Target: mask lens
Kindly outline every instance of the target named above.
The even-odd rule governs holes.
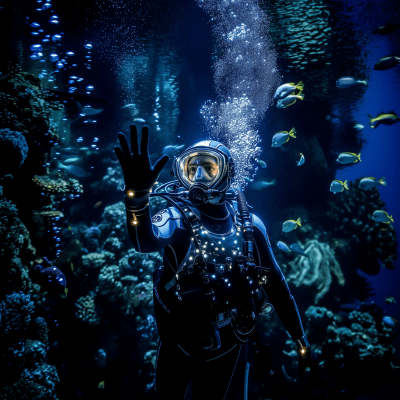
[[[211,182],[217,177],[219,170],[219,166],[218,161],[215,156],[207,155],[197,155],[192,157],[188,160],[187,167],[187,176],[190,182],[197,183],[195,182],[207,183]]]

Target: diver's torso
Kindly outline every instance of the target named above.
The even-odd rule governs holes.
[[[176,341],[183,351],[206,360],[216,358],[244,341],[236,336],[231,327],[231,321],[244,308],[243,299],[239,291],[240,283],[244,278],[239,272],[237,256],[241,255],[243,239],[241,231],[241,221],[233,206],[229,206],[229,216],[225,219],[214,219],[200,213],[195,209],[184,208],[188,213],[193,212],[198,216],[199,228],[195,231],[190,227],[182,237],[180,242],[169,246],[164,249],[164,266],[162,276],[155,286],[155,307],[157,323],[161,338],[168,336]],[[193,235],[196,237],[199,247],[194,246]]]

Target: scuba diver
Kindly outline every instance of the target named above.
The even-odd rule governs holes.
[[[230,151],[221,143],[211,140],[200,141],[185,150],[174,161],[171,173],[177,180],[153,188],[169,157],[165,154],[152,166],[148,149],[149,129],[143,126],[140,147],[136,126],[130,125],[131,148],[122,132],[118,136],[121,146],[114,149],[122,168],[125,181],[125,201],[129,236],[136,251],[143,253],[163,251],[163,266],[153,272],[153,289],[155,317],[160,338],[156,364],[155,387],[158,399],[184,400],[191,382],[192,399],[224,400],[229,388],[240,383],[242,392],[239,397],[236,389],[235,398],[247,399],[249,376],[256,376],[265,369],[269,372],[269,347],[260,343],[257,327],[258,315],[268,313],[275,309],[284,326],[296,344],[299,357],[299,378],[303,380],[306,367],[310,368],[312,379],[318,374],[318,358],[307,341],[296,304],[283,275],[274,257],[264,223],[255,215],[250,213],[241,189],[230,188],[235,172],[235,166]],[[171,206],[150,216],[149,201],[152,196],[163,196]]]

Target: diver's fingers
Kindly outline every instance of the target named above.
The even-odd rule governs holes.
[[[139,154],[138,139],[137,129],[135,125],[130,125],[131,146],[131,150],[134,157],[135,156]]]
[[[142,133],[140,150],[140,154],[143,156],[147,155],[148,157],[148,144],[149,130],[148,126],[144,126],[142,129]]]
[[[131,158],[131,152],[128,145],[124,134],[123,133],[119,133],[118,136],[118,138],[120,142],[122,152],[125,158]]]
[[[124,166],[124,162],[125,162],[123,153],[120,147],[116,146],[115,145],[114,150],[116,155],[121,165],[122,168]]]
[[[155,164],[153,168],[158,178],[158,176],[162,170],[165,166],[169,159],[169,156],[167,155],[163,155]]]

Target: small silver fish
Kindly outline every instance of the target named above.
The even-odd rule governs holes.
[[[277,246],[278,248],[287,253],[290,253],[291,251],[289,247],[283,242],[282,241],[278,241]]]
[[[75,158],[69,158],[62,161],[62,162],[64,165],[68,165],[73,164],[81,160],[81,158],[77,157],[73,157]]]
[[[355,124],[353,128],[359,131],[363,129],[364,129],[364,125],[360,124]]]
[[[359,188],[364,189],[362,190],[367,190],[378,187],[380,185],[387,186],[387,183],[384,177],[383,177],[379,180],[373,177],[368,177],[360,179]]]
[[[274,178],[271,182],[263,181],[258,181],[250,183],[249,187],[255,190],[262,190],[270,186],[275,185],[276,182]]]
[[[295,132],[296,134],[295,128],[293,128],[290,132],[284,131],[279,132],[274,135],[272,139],[272,147],[279,147],[288,141],[290,137],[296,138]]]
[[[276,107],[279,108],[285,108],[289,106],[294,104],[298,99],[303,100],[304,98],[304,94],[301,93],[297,95],[290,95],[282,99],[278,100]]]
[[[252,182],[255,180],[248,177],[244,177],[244,180],[248,182]]]
[[[303,154],[301,152],[300,155],[301,157],[299,161],[296,161],[298,167],[299,166],[300,166],[304,164],[305,162],[305,158]]]
[[[277,99],[282,99],[293,93],[297,91],[302,92],[304,88],[304,84],[301,80],[296,86],[294,83],[290,83],[284,84],[278,87],[275,93],[274,98]]]
[[[142,118],[134,118],[133,120],[134,122],[145,123],[146,121]]]
[[[336,82],[336,86],[341,89],[345,89],[354,87],[362,84],[366,86],[367,86],[367,81],[366,79],[362,80],[356,80],[355,78],[351,77],[341,77],[343,78],[339,78]]]
[[[361,153],[357,154],[349,152],[343,152],[341,153],[340,153],[336,161],[337,161],[342,164],[346,164],[357,163],[359,160],[361,163],[361,157],[360,159]]]
[[[171,155],[179,151],[185,147],[185,144],[181,144],[183,145],[168,145],[163,148],[161,154],[164,154]]]
[[[348,186],[347,185],[347,180],[344,182],[343,182],[339,180],[333,180],[330,186],[330,191],[334,193],[335,194],[341,192],[345,189],[349,190]]]
[[[132,103],[131,104],[127,104],[121,108],[136,108],[137,106],[136,104]]]
[[[389,224],[390,222],[394,223],[393,216],[389,216],[387,212],[383,210],[375,210],[372,216],[372,218],[374,221],[381,222],[387,224]]]
[[[284,232],[288,232],[292,231],[298,227],[299,226],[301,226],[301,220],[299,217],[297,221],[293,220],[288,220],[283,223],[282,230]]]

